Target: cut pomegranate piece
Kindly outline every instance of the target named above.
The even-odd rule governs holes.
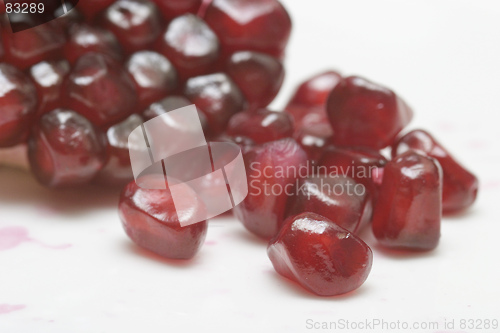
[[[402,155],[398,155],[385,166],[383,178],[379,197],[374,209],[373,220],[373,232],[378,241],[384,246],[392,248],[415,250],[430,250],[437,247],[440,235],[442,181],[442,172],[438,162],[434,159],[409,150]]]
[[[143,123],[142,119],[139,115],[133,114],[125,120],[111,127],[107,130],[108,154],[108,160],[106,164],[96,177],[95,181],[100,184],[115,186],[118,185],[124,185],[134,179],[131,167],[131,162],[129,153],[129,149],[133,149],[135,147],[129,147],[128,139],[131,132]]]
[[[159,8],[163,15],[167,20],[171,20],[174,18],[182,15],[188,13],[196,14],[201,6],[202,4],[202,0],[153,0]]]
[[[279,60],[266,54],[262,53],[246,51],[242,51],[233,54],[228,61],[226,65],[226,72],[240,88],[248,103],[248,109],[255,109],[265,107],[271,103],[278,93],[282,85],[284,78],[284,70],[283,66]]]
[[[291,116],[283,112],[276,112],[265,109],[259,109],[254,111],[247,111],[236,114],[230,120],[226,132],[229,136],[236,137],[245,137],[249,138],[254,142],[258,144],[290,137],[292,137],[294,131],[293,122]]]
[[[150,51],[140,51],[133,54],[128,61],[125,66],[128,72],[133,79],[139,100],[138,108],[141,112],[152,103],[158,101],[174,91],[177,85],[177,74],[175,69],[170,62],[170,61],[160,54]]]
[[[360,239],[348,231],[322,216],[312,213],[304,213],[287,219],[279,233],[270,242],[268,246],[268,255],[276,271],[283,276],[297,283],[314,294],[321,296],[333,296],[343,294],[356,289],[362,285],[369,275],[372,266],[373,256],[371,249]]]
[[[4,61],[9,63],[21,69],[26,69],[39,62],[58,58],[61,54],[61,50],[65,42],[65,36],[60,26],[53,21],[37,26],[33,28],[15,33],[8,31],[9,29],[2,29],[2,37],[4,45]]]
[[[85,24],[78,24],[71,27],[69,37],[64,49],[64,57],[73,65],[83,54],[91,52],[101,53],[118,60],[122,60],[122,49],[115,36],[109,31],[96,27]]]
[[[245,200],[234,209],[235,214],[247,229],[261,238],[268,239],[276,235],[282,224],[285,217],[286,204],[290,196],[294,197],[298,178],[307,174],[307,155],[293,139],[288,138],[253,147],[244,152],[244,157],[249,188],[249,192]]]
[[[64,60],[59,61],[44,61],[35,65],[30,68],[30,75],[36,87],[38,96],[38,115],[44,114],[57,108],[60,102],[61,94],[64,81],[70,70],[70,66],[68,62]]]
[[[234,52],[247,50],[256,51],[267,53],[279,58],[283,56],[284,50],[288,41],[291,30],[291,21],[289,15],[281,4],[276,0],[213,0],[206,10],[204,19],[219,37],[225,54],[229,55]]]
[[[211,75],[195,77],[188,80],[184,92],[187,98],[194,104],[206,115],[211,132],[210,134],[214,136],[222,133],[225,129],[230,118],[235,114],[243,110],[245,103],[244,97],[239,89],[227,75],[222,73],[209,74]]]
[[[64,101],[67,107],[83,115],[97,126],[104,126],[114,124],[128,117],[136,109],[137,97],[132,80],[120,65],[112,59],[101,54],[91,53],[87,53],[79,59],[67,78],[65,85]]]
[[[117,38],[127,53],[131,53],[148,48],[149,48],[160,34],[162,27],[161,17],[157,7],[154,3],[146,0],[118,0],[106,9],[102,18],[102,26],[112,32]]]
[[[106,136],[81,115],[73,111],[58,109],[43,115],[32,131],[29,141],[28,155],[32,172],[41,184],[51,187],[62,187],[78,185],[89,182],[103,166],[106,160]]]
[[[174,65],[179,72],[183,81],[191,77],[201,75],[207,73],[213,66],[219,55],[219,42],[217,37],[207,24],[197,16],[191,14],[188,14],[175,18],[169,25],[158,42],[156,47],[158,51],[167,57]]]
[[[478,178],[458,163],[455,159],[439,142],[427,132],[422,130],[415,130],[408,133],[402,137],[393,145],[392,155],[399,155],[411,149],[419,151],[428,156],[435,158],[441,165],[443,172],[443,196],[442,203],[443,213],[454,213],[465,209],[471,206],[474,202],[477,196],[478,188]]]
[[[207,230],[207,220],[197,223],[182,227],[179,221],[179,214],[197,214],[205,208],[201,200],[196,200],[197,194],[186,185],[183,189],[182,195],[193,204],[189,205],[191,211],[185,211],[177,212],[174,204],[174,200],[168,188],[161,190],[144,189],[137,186],[136,182],[131,182],[123,190],[120,198],[119,209],[119,215],[126,233],[136,244],[161,256],[172,259],[190,259],[199,251],[205,239]],[[165,184],[165,178],[161,176],[149,176],[147,182]]]
[[[36,113],[37,101],[36,88],[29,79],[20,71],[16,68],[8,64],[0,63],[0,147],[10,147],[23,142],[27,139],[30,126]]]
[[[393,91],[360,77],[353,76],[342,79],[339,84],[335,87],[329,97],[327,104],[327,112],[335,134],[334,139],[334,144],[342,146],[364,146],[376,149],[380,149],[392,144],[398,133],[410,122],[413,114],[411,110]]]
[[[373,177],[379,175],[380,171],[387,163],[387,159],[376,150],[365,147],[339,147],[329,146],[324,150],[319,162],[320,169],[326,168],[326,170],[319,170],[328,174],[334,174],[348,176],[352,178],[357,182],[364,185],[371,194],[373,199],[377,199],[378,187],[373,181]]]
[[[293,216],[305,212],[315,213],[324,216],[345,229],[353,233],[357,232],[370,221],[372,214],[372,205],[370,197],[363,185],[357,183],[351,178],[339,175],[335,176],[321,175],[312,175],[299,180],[297,194],[293,199],[289,201],[289,211],[288,216]]]

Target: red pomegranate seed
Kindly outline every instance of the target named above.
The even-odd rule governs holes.
[[[239,89],[227,75],[222,73],[209,74],[211,75],[194,77],[187,81],[184,93],[186,97],[204,113],[207,119],[211,133],[210,134],[214,136],[223,132],[232,116],[237,113],[243,110],[245,103],[244,97]]]
[[[76,24],[70,28],[70,33],[69,38],[64,48],[64,57],[73,65],[83,54],[91,52],[101,53],[118,60],[122,60],[122,49],[115,36],[109,31],[96,27],[85,24]]]
[[[128,117],[136,108],[137,98],[132,80],[120,65],[112,59],[101,54],[91,53],[87,53],[80,58],[70,73],[65,85],[65,103],[67,107],[83,115],[93,123],[98,126],[112,125]]]
[[[163,0],[153,0],[159,8],[164,17],[168,20],[171,20],[176,17],[189,13],[196,14],[201,6],[202,4],[202,0],[171,0],[167,1]]]
[[[58,109],[43,115],[32,131],[29,141],[28,155],[32,171],[41,184],[51,187],[62,187],[78,185],[89,182],[103,166],[106,160],[106,136],[81,115],[73,111]]]
[[[317,161],[321,157],[323,150],[332,142],[333,131],[329,123],[327,122],[324,114],[313,112],[303,118],[303,121],[296,126],[294,137],[301,146],[307,153],[310,160]]]
[[[37,102],[36,89],[30,80],[20,71],[16,68],[8,64],[0,63],[0,147],[10,147],[26,141],[29,131],[30,126],[36,113]]]
[[[339,84],[334,88],[327,102],[327,112],[335,134],[334,143],[341,146],[364,146],[376,149],[380,149],[392,144],[397,134],[410,122],[413,112],[393,91],[362,78],[352,76],[341,80]]]
[[[329,95],[333,89],[340,81],[342,77],[338,72],[332,71],[326,71],[312,77],[302,83],[295,92],[288,105],[301,106],[320,106],[325,107]]]
[[[204,18],[207,23],[215,32],[219,37],[225,54],[229,55],[234,52],[248,50],[262,52],[270,54],[281,59],[291,31],[291,21],[289,15],[281,4],[276,0],[213,0],[206,10]]]
[[[297,181],[300,176],[307,173],[307,155],[293,139],[288,138],[249,148],[244,154],[249,188],[249,192],[245,200],[234,209],[235,214],[248,230],[261,238],[270,239],[278,232],[284,220],[287,201],[289,197],[295,195]]]
[[[82,12],[87,19],[89,21],[90,21],[97,16],[96,15],[100,13],[116,1],[117,0],[80,0],[78,3],[78,7],[77,7],[80,12]]]
[[[378,187],[373,181],[373,177],[378,175],[383,167],[387,164],[387,159],[376,150],[365,147],[339,147],[329,146],[324,150],[318,164],[321,172],[324,166],[328,174],[335,173],[351,177],[357,182],[364,185],[375,201],[377,199]]]
[[[368,277],[372,266],[373,256],[371,249],[360,239],[348,231],[322,216],[312,213],[304,213],[287,219],[279,233],[270,242],[268,246],[268,255],[276,271],[283,276],[297,283],[314,294],[321,296],[333,296],[343,294],[354,290],[360,287]]]
[[[138,96],[139,102],[138,107],[141,112],[152,103],[158,101],[174,91],[177,85],[177,74],[175,69],[170,62],[170,61],[160,54],[152,51],[139,51],[132,55],[125,65],[125,68],[133,79]]]
[[[53,21],[41,25],[15,33],[8,31],[9,29],[2,29],[2,37],[4,45],[4,61],[21,69],[26,69],[39,62],[58,58],[61,54],[61,50],[65,42],[65,36],[60,26]]]
[[[118,0],[106,9],[103,15],[102,22],[102,26],[112,32],[117,38],[127,53],[131,53],[148,48],[149,48],[160,34],[162,27],[162,21],[156,5],[152,2],[145,0]]]
[[[318,214],[324,216],[345,229],[353,233],[357,232],[370,221],[372,214],[372,203],[369,195],[363,185],[355,182],[352,178],[339,175],[335,176],[323,175],[313,175],[300,179],[296,196],[289,203],[289,211],[288,216],[294,216],[303,212],[309,212]]]
[[[119,185],[124,186],[135,178],[132,173],[128,139],[131,132],[143,124],[143,120],[139,115],[133,114],[125,120],[111,127],[107,131],[107,139],[108,145],[107,149],[108,155],[108,159],[106,164],[94,179],[96,183],[107,185],[115,186]]]
[[[179,72],[182,80],[185,80],[191,77],[207,73],[213,66],[219,55],[219,42],[217,37],[207,24],[197,16],[191,14],[187,14],[173,19],[157,43],[156,47],[158,51],[167,57],[174,65]]]
[[[245,137],[250,139],[255,143],[260,144],[289,137],[292,137],[294,130],[293,121],[290,115],[283,112],[276,112],[265,109],[259,109],[254,111],[247,111],[236,114],[230,119],[226,132],[229,136],[236,137]]]
[[[373,231],[376,238],[383,246],[400,249],[419,250],[432,250],[438,245],[440,233],[442,183],[442,173],[441,168],[436,160],[413,151],[409,151],[401,155],[397,156],[385,166],[383,178],[379,197],[374,209],[373,220]]]
[[[136,244],[161,256],[173,259],[190,259],[199,251],[205,239],[207,230],[207,221],[181,227],[172,196],[168,189],[156,190],[139,188],[134,181],[126,186],[122,192],[119,205],[119,215],[126,233]],[[198,196],[193,190],[186,186],[183,190],[185,196],[191,201]],[[195,213],[205,209],[202,202],[198,200],[190,207]],[[147,182],[165,184],[165,178],[150,176]],[[193,212],[183,212],[188,215]]]
[[[266,54],[256,52],[242,51],[233,54],[229,59],[226,65],[226,71],[231,78],[240,88],[248,103],[248,107],[251,109],[263,108],[270,104],[274,99],[278,93],[282,85],[284,78],[284,70],[283,66],[279,60]]]
[[[400,138],[394,145],[392,151],[393,155],[399,155],[411,149],[419,151],[426,155],[436,159],[441,165],[443,172],[443,196],[442,203],[443,213],[454,213],[465,209],[471,206],[474,202],[477,196],[478,188],[478,178],[466,169],[433,137],[428,132],[421,130],[414,130]]]
[[[38,95],[38,115],[44,114],[57,108],[60,102],[62,88],[65,79],[70,70],[70,66],[68,62],[64,60],[59,61],[44,61],[35,65],[30,68],[30,76],[35,85]]]

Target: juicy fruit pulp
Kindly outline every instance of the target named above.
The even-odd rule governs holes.
[[[442,172],[438,162],[431,158],[412,151],[408,151],[402,155],[398,155],[385,166],[379,198],[373,213],[373,232],[378,241],[384,246],[392,248],[416,250],[431,250],[437,246],[440,236],[441,208],[442,182]]]
[[[372,263],[372,251],[363,241],[343,228],[324,217],[313,213],[305,213],[289,218],[275,238],[271,240],[268,246],[268,255],[278,273],[294,281],[315,294],[322,296],[332,296],[347,293],[359,287],[366,279],[371,269]]]

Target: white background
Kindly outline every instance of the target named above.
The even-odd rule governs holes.
[[[500,130],[500,3],[496,1],[378,1],[286,0],[285,4],[293,18],[294,28],[286,63],[288,72],[284,89],[273,107],[282,107],[299,81],[325,69],[337,69],[346,74],[358,74],[393,88],[414,108],[416,116],[411,126],[427,128],[468,167],[478,175],[481,183],[478,201],[467,213],[443,220],[441,244],[436,251],[423,254],[394,256],[380,250],[369,234],[364,236],[375,251],[373,269],[366,283],[354,293],[342,297],[319,298],[302,290],[276,274],[266,254],[266,244],[251,236],[233,217],[211,220],[206,244],[193,262],[181,264],[161,259],[134,246],[122,231],[116,208],[116,191],[88,189],[78,192],[50,191],[42,188],[29,176],[21,171],[0,169],[0,228],[12,227],[25,228],[31,240],[0,252],[0,310],[0,332],[279,332],[308,332],[306,320],[334,322],[342,319],[352,321],[371,319],[407,322],[437,321],[439,329],[412,331],[417,332],[475,332],[458,326],[461,319],[500,319],[500,276],[499,272],[500,236],[499,202],[500,186]],[[454,329],[445,330],[444,321],[455,321]],[[19,309],[6,314],[6,309]]]

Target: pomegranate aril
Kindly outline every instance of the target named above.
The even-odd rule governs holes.
[[[254,111],[246,111],[236,114],[230,119],[226,132],[229,136],[236,137],[245,137],[250,139],[255,143],[260,144],[289,137],[292,137],[294,130],[293,121],[290,115],[283,112],[276,112],[265,109],[259,109]]]
[[[139,111],[143,111],[148,106],[152,103],[158,101],[174,91],[177,85],[177,73],[170,61],[160,54],[152,51],[139,51],[132,55],[125,65],[126,69],[132,78],[134,82],[139,101],[138,106]]]
[[[291,21],[289,15],[281,4],[276,0],[213,0],[206,10],[204,18],[207,23],[215,32],[218,36],[222,45],[224,54],[228,55],[236,51],[242,51],[247,50],[267,53],[279,58],[283,56],[284,50],[288,41],[291,30]]]
[[[121,46],[115,36],[109,31],[96,27],[85,24],[78,24],[71,27],[69,37],[64,49],[64,56],[72,65],[83,55],[90,52],[94,52],[104,54],[117,60],[123,59]]]
[[[162,20],[157,7],[153,2],[146,0],[117,0],[103,12],[102,26],[112,32],[117,38],[127,53],[130,53],[149,48],[160,34],[162,27]]]
[[[335,86],[341,81],[342,77],[338,72],[332,71],[327,71],[316,75],[303,82],[297,89],[288,105],[319,106],[326,107],[326,103],[329,95]]]
[[[0,63],[0,147],[10,147],[23,142],[27,139],[30,127],[36,113],[37,99],[36,88],[26,75],[16,68],[8,64]]]
[[[116,1],[117,0],[80,0],[77,7],[80,12],[82,12],[85,17],[86,17],[87,21],[91,21],[100,13]]]
[[[285,218],[286,205],[289,198],[294,193],[300,172],[307,172],[307,155],[293,139],[288,138],[253,147],[244,152],[244,157],[249,187],[249,194],[242,203],[235,207],[234,212],[237,217],[249,231],[262,238],[269,239],[278,232]]]
[[[93,53],[87,53],[80,58],[70,73],[65,83],[64,104],[69,108],[83,115],[93,123],[99,127],[112,125],[128,117],[136,109],[137,97],[133,82],[125,70],[113,59],[101,54]]]
[[[197,223],[182,227],[179,221],[178,213],[174,204],[174,200],[168,188],[163,190],[139,188],[134,180],[126,186],[122,192],[119,205],[119,213],[121,221],[126,233],[136,244],[161,256],[172,259],[190,259],[199,251],[205,239],[207,230],[207,220]],[[197,194],[186,185],[183,189],[182,195],[191,201],[196,199],[195,204],[189,206],[195,211],[188,214],[194,214],[206,208],[200,200],[196,200]],[[161,176],[149,176],[148,182],[161,184],[165,185],[165,177]]]
[[[226,74],[222,73],[217,73],[208,75],[195,77],[188,80],[185,87],[184,95],[204,113],[207,118],[209,128],[212,136],[216,136],[224,131],[231,117],[235,114],[243,110],[246,102],[240,90]]]
[[[103,166],[106,161],[106,138],[104,133],[94,126],[83,116],[73,111],[61,109],[57,109],[42,116],[33,129],[29,141],[28,155],[32,172],[41,184],[51,187],[62,187],[78,185],[89,182]]]
[[[307,154],[310,160],[315,161],[319,160],[325,148],[331,143],[333,132],[329,123],[320,122],[318,123],[314,123],[302,124],[299,129],[295,130],[294,137],[304,150]]]
[[[270,242],[268,246],[268,255],[276,271],[283,276],[297,283],[314,294],[321,296],[333,296],[343,294],[355,290],[363,284],[369,275],[372,266],[373,256],[371,249],[360,239],[348,231],[322,216],[314,213],[304,213],[299,215],[288,218],[279,233]]]
[[[373,182],[373,177],[378,175],[383,167],[387,164],[387,159],[376,150],[365,147],[342,147],[328,146],[323,152],[319,160],[318,164],[320,168],[325,167],[328,173],[332,172],[348,176],[352,178],[357,182],[364,185],[371,195],[374,200],[377,198],[378,186]]]
[[[360,77],[351,76],[341,80],[332,91],[327,102],[327,112],[335,134],[333,139],[335,144],[341,146],[364,146],[376,149],[381,149],[392,144],[398,133],[410,122],[413,114],[411,110],[393,91]]]
[[[370,221],[372,214],[372,203],[369,195],[363,185],[357,183],[351,178],[339,175],[334,176],[324,175],[313,175],[300,179],[296,196],[289,203],[288,216],[293,216],[305,212],[315,213],[324,216],[345,229],[353,233],[357,232]]]
[[[41,115],[55,109],[59,106],[63,84],[67,75],[70,70],[70,66],[68,62],[64,60],[58,61],[44,61],[31,67],[29,72],[32,80],[34,83],[37,90],[38,98],[38,115]]]
[[[279,60],[269,55],[263,53],[247,51],[235,52],[229,59],[226,65],[226,72],[239,87],[247,100],[249,109],[255,109],[265,107],[271,103],[278,93],[282,85],[284,78],[284,70],[283,66]]]
[[[158,41],[156,47],[157,50],[168,58],[174,65],[178,71],[182,80],[185,80],[191,77],[207,73],[213,66],[219,55],[219,42],[217,36],[203,20],[196,16],[191,14],[187,14],[173,19]]]
[[[383,178],[379,196],[374,209],[372,226],[374,235],[382,245],[390,248],[414,250],[432,250],[438,245],[440,235],[442,180],[442,173],[440,165],[436,160],[413,151],[409,151],[401,155],[398,155],[385,166]]]
[[[106,164],[98,174],[94,180],[100,184],[115,186],[118,185],[124,185],[134,179],[131,167],[131,162],[128,148],[133,149],[133,147],[129,147],[128,141],[130,133],[143,123],[143,119],[138,115],[134,114],[123,121],[109,128],[106,133],[108,145],[107,149],[108,155],[108,159]]]
[[[39,62],[46,60],[56,59],[60,57],[62,49],[65,43],[65,36],[60,26],[53,21],[37,26],[33,28],[15,33],[10,32],[9,29],[2,29],[2,37],[4,45],[4,61],[21,69],[25,69]]]
[[[164,18],[171,20],[176,17],[189,13],[196,14],[200,8],[203,0],[153,0],[156,4],[162,13]]]
[[[443,192],[442,203],[443,213],[454,213],[465,209],[471,206],[476,199],[478,190],[478,178],[465,168],[432,136],[428,132],[421,130],[413,130],[402,137],[393,145],[392,155],[399,155],[409,150],[415,150],[436,159],[440,163],[443,173]]]

